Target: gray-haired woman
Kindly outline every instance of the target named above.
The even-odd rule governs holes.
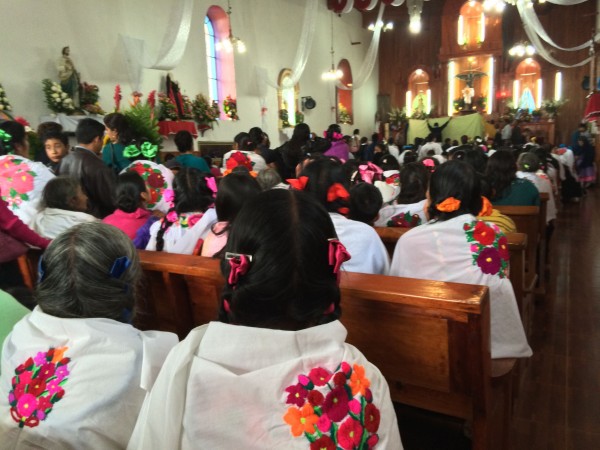
[[[160,332],[142,332],[126,323],[133,306],[141,274],[138,255],[129,238],[117,228],[101,223],[86,223],[69,229],[54,240],[45,253],[39,267],[40,281],[35,294],[38,306],[16,325],[4,344],[0,380],[0,422],[1,448],[18,448],[22,445],[50,449],[66,448],[89,449],[126,447],[143,401],[168,353],[177,342],[175,334]]]

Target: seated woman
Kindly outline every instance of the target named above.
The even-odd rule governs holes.
[[[540,160],[536,154],[532,152],[525,152],[520,154],[517,163],[518,170],[516,174],[518,178],[528,180],[533,183],[540,193],[546,193],[550,196],[547,203],[546,216],[546,223],[549,224],[552,220],[556,219],[557,212],[552,185],[547,175],[541,170],[540,171],[541,164]]]
[[[314,160],[306,165],[299,179],[300,183],[293,187],[304,189],[322,204],[330,214],[340,241],[347,247],[349,252],[353,255],[353,259],[343,265],[343,269],[352,272],[379,274],[387,274],[389,269],[389,258],[385,246],[373,228],[363,223],[348,219],[350,196],[346,188],[346,178],[343,165],[327,158]]]
[[[115,112],[108,114],[104,117],[104,122],[106,129],[106,135],[109,140],[102,150],[102,159],[105,164],[113,169],[117,173],[126,168],[130,163],[130,161],[124,154],[125,147],[131,143],[134,138],[133,133],[127,119],[123,114]]]
[[[513,289],[508,276],[509,255],[506,238],[495,225],[479,221],[475,217],[482,208],[480,181],[472,167],[461,161],[451,161],[440,166],[431,177],[426,211],[430,219],[428,223],[409,231],[400,238],[395,249],[390,271],[391,275],[413,278],[489,286],[490,292],[491,341],[491,355],[493,359],[530,357],[532,353],[525,335]]]
[[[26,225],[31,226],[37,213],[43,190],[48,181],[54,178],[54,174],[43,163],[31,161],[29,157],[29,142],[23,125],[14,121],[0,122],[0,192],[3,200],[7,202],[11,211],[23,221]]]
[[[489,158],[485,174],[485,180],[488,184],[492,195],[489,199],[494,206],[499,205],[526,206],[540,206],[540,201],[539,192],[531,182],[527,180],[517,178],[516,173],[517,169],[516,162],[511,150],[504,149],[500,149]]]
[[[130,437],[141,405],[170,349],[178,342],[173,333],[140,331],[125,322],[129,310],[133,309],[141,274],[137,252],[125,234],[113,227],[100,223],[76,225],[55,239],[43,256],[39,266],[40,278],[35,295],[38,306],[18,323],[6,339],[2,356],[0,382],[0,432],[2,448],[89,449],[125,448]]]
[[[227,242],[229,232],[237,215],[245,203],[258,195],[261,191],[261,187],[255,178],[248,174],[240,173],[231,173],[222,179],[219,184],[215,202],[215,206],[218,222],[214,224],[205,239],[202,247],[201,256],[213,257],[218,255],[224,247]]]
[[[219,319],[192,330],[186,339],[171,352],[143,408],[128,449],[289,449],[328,448],[361,448],[402,449],[396,418],[386,381],[377,368],[368,362],[359,350],[345,342],[347,331],[337,319],[341,312],[338,278],[340,265],[349,257],[338,239],[332,221],[323,207],[304,193],[291,190],[276,189],[261,193],[243,207],[232,227],[221,264],[221,270],[226,282],[222,292]]]
[[[146,249],[151,250],[181,253],[180,251],[175,251],[175,246],[196,223],[200,221],[208,208],[213,204],[217,190],[215,178],[192,168],[182,168],[177,174],[173,182],[173,197],[171,201],[172,206],[166,216],[150,227],[150,238]],[[197,242],[190,243],[193,250]]]
[[[116,201],[115,205],[117,208],[114,213],[104,218],[103,222],[118,228],[134,241],[136,248],[145,248],[148,242],[149,236],[149,226],[159,218],[153,215],[146,207],[149,197],[146,185],[143,178],[137,172],[125,172],[120,174],[117,181],[116,196]],[[135,241],[138,231],[146,224],[146,238],[139,237],[143,242],[143,246],[138,246]]]
[[[426,222],[425,209],[426,194],[429,177],[429,172],[423,164],[416,162],[404,164],[400,172],[400,193],[397,198],[395,204],[384,206],[379,213],[379,217],[375,222],[375,226],[382,227],[388,226],[410,228],[414,227]]]
[[[44,188],[41,205],[41,209],[34,220],[33,228],[38,233],[46,238],[53,239],[66,230],[80,223],[93,222],[97,220],[95,217],[85,212],[88,208],[88,200],[79,183],[76,179],[64,176],[59,176],[49,181]]]
[[[325,157],[326,156],[338,158],[340,161],[345,162],[349,159],[350,151],[348,144],[344,141],[342,132],[341,131],[341,127],[337,124],[331,124],[328,128],[324,133],[324,137],[330,144],[329,148],[324,152]]]

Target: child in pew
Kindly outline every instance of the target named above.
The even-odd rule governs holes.
[[[400,192],[394,204],[383,207],[379,213],[379,218],[375,221],[375,226],[382,227],[388,226],[397,227],[412,228],[426,222],[425,211],[426,194],[429,178],[429,172],[423,164],[415,162],[404,164],[400,172]]]
[[[461,161],[451,161],[440,166],[431,177],[426,206],[429,222],[409,231],[400,238],[395,249],[390,274],[396,276],[489,286],[490,292],[491,339],[491,355],[493,359],[530,357],[532,353],[527,341],[519,313],[513,289],[508,276],[509,257],[507,240],[497,226],[480,221],[475,217],[482,208],[480,180],[472,167]]]
[[[349,212],[349,194],[346,188],[346,180],[343,165],[328,158],[314,160],[303,168],[302,176],[291,186],[305,190],[321,203],[329,212],[340,240],[355,257],[349,262],[344,264],[343,269],[352,272],[379,274],[387,274],[389,269],[389,257],[383,243],[373,228],[363,223],[346,218]]]
[[[256,179],[248,173],[231,173],[223,178],[219,183],[218,190],[215,202],[215,206],[218,222],[214,224],[205,239],[202,247],[201,256],[206,256],[210,257],[219,256],[221,251],[227,242],[229,232],[237,215],[245,203],[255,197],[262,191]]]
[[[375,448],[393,450],[402,449],[396,418],[386,381],[377,368],[368,362],[358,349],[344,342],[347,331],[337,319],[341,312],[338,282],[340,266],[349,256],[336,236],[336,232],[328,213],[319,203],[303,192],[277,189],[264,192],[245,204],[232,227],[220,268],[226,281],[222,293],[219,320],[192,330],[186,339],[172,351],[144,405],[128,448],[144,450],[180,448],[239,449]]]
[[[63,232],[72,227],[79,224],[98,221],[95,217],[87,213],[88,207],[88,197],[84,192],[78,180],[65,176],[60,176],[52,179],[47,183],[42,194],[41,208],[34,219],[33,228],[39,235],[49,239],[53,239]]]
[[[143,178],[137,173],[132,171],[122,173],[118,176],[116,191],[116,209],[114,213],[104,218],[103,222],[118,228],[134,241],[134,245],[139,249],[145,249],[149,239],[149,230],[151,225],[161,217],[152,214],[146,207],[149,197],[146,185]]]
[[[383,198],[381,193],[378,188],[371,184],[365,182],[361,182],[351,188],[349,194],[350,194],[349,219],[364,223],[370,226],[374,226],[374,223],[378,217],[380,209],[383,203]]]
[[[217,191],[216,180],[212,175],[208,175],[192,168],[182,168],[175,177],[173,183],[173,192],[172,205],[165,217],[150,227],[150,239],[145,250],[151,250],[172,252],[178,242],[195,224],[201,220],[205,212],[213,205]],[[193,242],[192,247],[196,246],[197,242]]]
[[[173,333],[137,330],[126,322],[135,301],[137,289],[142,274],[137,252],[125,234],[113,227],[100,223],[87,223],[73,227],[55,239],[44,254],[39,265],[40,280],[35,293],[38,306],[16,324],[4,343],[1,365],[0,386],[0,449],[39,448],[52,450],[75,449],[112,449],[125,448],[133,430],[142,403],[170,349],[178,342]]]

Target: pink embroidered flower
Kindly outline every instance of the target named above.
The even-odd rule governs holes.
[[[307,376],[303,375],[299,375],[298,378],[299,381],[302,386],[309,386],[311,382],[309,378]]]
[[[323,404],[324,398],[323,394],[320,392],[316,390],[312,390],[308,393],[307,398],[310,404],[314,406],[319,406]]]
[[[70,372],[69,371],[66,365],[61,365],[63,366],[58,367],[55,372],[55,375],[59,381],[60,382],[61,381],[68,376]]]
[[[318,367],[311,370],[308,376],[315,386],[322,386],[328,383],[332,375],[328,370]]]
[[[332,423],[329,417],[325,414],[319,418],[319,419],[317,423],[317,427],[321,432],[325,433],[330,431],[331,429],[331,423]]]
[[[503,260],[507,261],[511,258],[510,257],[507,238],[505,236],[501,236],[498,241],[498,249],[500,256]]]
[[[473,253],[477,253],[479,250],[479,245],[474,243],[470,245],[470,251]]]
[[[323,412],[327,414],[332,421],[337,422],[341,421],[348,413],[349,409],[348,402],[348,394],[343,387],[337,387],[329,392],[326,397],[323,406]]]
[[[284,390],[289,393],[286,400],[286,404],[293,404],[301,408],[304,404],[307,396],[307,392],[305,388],[300,384],[296,384],[288,387]]]
[[[336,450],[336,446],[335,444],[329,436],[323,436],[318,439],[310,444],[310,450]]]
[[[484,222],[478,221],[475,226],[473,233],[473,238],[483,245],[487,246],[491,244],[495,241],[496,235],[493,229]]]
[[[338,439],[338,444],[342,449],[347,450],[353,450],[359,447],[362,439],[363,429],[362,425],[357,421],[349,417],[347,420],[342,423],[338,431],[337,437]]]
[[[203,214],[192,214],[194,215],[189,216],[188,221],[189,227],[192,227],[202,218]]]
[[[35,396],[31,394],[25,394],[17,401],[17,410],[19,414],[22,418],[26,418],[32,415],[35,410],[36,410],[37,406],[37,400]]]
[[[49,394],[53,395],[57,393],[62,389],[60,385],[60,381],[56,378],[52,380],[51,380],[47,383],[46,388]]]
[[[490,274],[494,275],[498,273],[501,267],[500,254],[495,248],[492,247],[483,249],[477,258],[477,265],[481,268],[482,272],[486,274]]]
[[[352,399],[348,404],[350,412],[351,412],[355,415],[360,415],[361,409],[362,409],[361,404],[358,400],[354,399]]]
[[[46,353],[42,352],[38,352],[36,356],[34,357],[33,361],[34,361],[36,365],[40,366],[46,363]]]
[[[12,188],[16,190],[20,194],[28,193],[33,190],[34,184],[34,179],[29,172],[21,171],[14,174],[12,182]]]
[[[379,427],[380,423],[380,412],[376,406],[371,403],[366,406],[364,416],[364,425],[366,430],[371,433],[376,433]]]
[[[340,368],[344,374],[348,377],[350,376],[352,370],[350,365],[346,362],[342,362],[340,366]]]

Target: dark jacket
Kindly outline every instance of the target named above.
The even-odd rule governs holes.
[[[103,218],[112,213],[115,209],[115,192],[116,178],[114,172],[102,162],[102,160],[90,150],[76,146],[73,151],[62,160],[59,169],[59,175],[65,175],[80,180],[82,186],[89,199],[89,213],[99,218]]]

